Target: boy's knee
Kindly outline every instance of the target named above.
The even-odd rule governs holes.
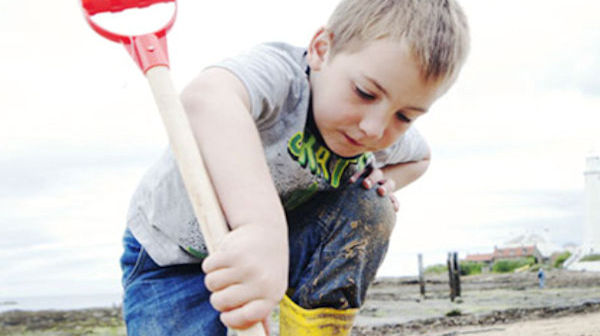
[[[349,188],[350,195],[346,200],[345,207],[350,210],[367,232],[379,239],[387,241],[389,238],[396,221],[396,214],[389,196],[380,196],[374,189],[368,190],[363,189],[358,183]]]
[[[357,183],[343,190],[338,202],[338,211],[333,222],[329,224],[331,232],[330,240],[324,251],[327,255],[338,255],[342,250],[346,257],[366,258],[363,262],[373,263],[377,266],[387,250],[390,236],[396,220],[395,212],[392,204],[388,197],[381,197],[373,190],[365,190]]]

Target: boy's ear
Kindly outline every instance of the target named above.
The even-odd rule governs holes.
[[[333,33],[329,32],[325,27],[321,27],[315,34],[311,41],[308,49],[307,58],[308,64],[312,71],[319,71],[323,63],[325,63],[329,54],[331,48],[331,44],[333,37]]]

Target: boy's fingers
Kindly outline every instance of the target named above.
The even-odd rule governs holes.
[[[368,190],[373,186],[373,184],[372,180],[368,177],[367,177],[363,179],[362,183],[362,187]]]
[[[378,182],[381,185],[377,187],[377,192],[379,196],[384,196],[391,192],[395,191],[395,186],[396,184],[394,180],[390,179],[385,179]]]
[[[237,270],[234,268],[225,268],[223,269],[218,269],[209,273],[207,273],[204,280],[206,288],[210,291],[213,292],[221,290],[238,282],[239,276]]]
[[[385,178],[381,169],[373,169],[373,170],[369,176],[367,177],[369,178],[373,181],[377,181],[378,182],[384,180],[385,180]]]
[[[353,175],[350,177],[349,182],[352,183],[356,182],[362,173],[360,170],[359,172],[357,172]]]
[[[220,291],[211,294],[210,298],[210,302],[215,309],[222,312],[230,311],[242,306],[253,300],[258,299],[258,294],[247,286],[239,284],[234,284]]]
[[[396,184],[395,180],[391,179],[388,179],[386,183],[388,184],[388,190],[390,191],[394,191],[396,188]]]
[[[236,329],[246,329],[263,320],[270,314],[271,308],[273,305],[265,300],[255,300],[237,309],[222,313],[220,316],[221,321],[227,326]]]
[[[382,181],[385,181],[384,175],[382,170],[374,168],[368,176],[364,178],[362,185],[365,189],[369,189],[375,185],[376,184],[382,184]]]
[[[262,324],[263,328],[265,331],[266,336],[270,336],[269,319],[270,321],[270,319],[268,315],[266,318],[262,320]]]
[[[205,273],[209,273],[214,271],[218,269],[230,267],[232,266],[232,260],[235,260],[234,256],[226,251],[218,251],[210,254],[202,263],[202,269]]]
[[[394,207],[394,211],[397,212],[399,211],[399,202],[395,196],[395,195],[392,194],[389,196],[393,206]]]
[[[367,177],[372,174],[373,169],[374,169],[372,164],[368,164],[364,169],[357,172],[352,176],[351,177],[349,181],[350,183],[354,183],[355,182],[362,177]]]

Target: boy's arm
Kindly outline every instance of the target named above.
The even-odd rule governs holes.
[[[217,243],[216,250],[203,263],[202,267],[207,274],[205,280],[207,288],[212,291],[211,302],[216,309],[222,312],[221,319],[229,327],[243,329],[267,317],[271,310],[279,301],[287,288],[288,262],[287,226],[284,211],[270,175],[257,129],[249,111],[250,104],[247,91],[239,79],[225,69],[211,68],[200,74],[182,93],[182,100],[209,174],[228,223],[232,230],[222,241]]]
[[[429,165],[430,161],[429,157],[424,158],[424,159],[417,161],[402,163],[386,166],[381,169],[383,173],[383,178],[394,181],[394,185],[385,192],[391,193],[404,187],[421,177],[426,171]]]
[[[388,194],[396,212],[399,210],[399,204],[393,193],[418,179],[426,172],[430,162],[430,155],[428,150],[427,154],[422,160],[399,163],[388,165],[381,168],[375,168],[362,180],[362,187],[366,189],[376,188],[378,194],[383,197]],[[350,183],[354,183],[365,172],[359,172],[350,178]]]
[[[377,187],[377,192],[382,196],[389,194],[402,188],[413,182],[422,176],[428,168],[432,151],[425,140],[415,128],[411,126],[395,144],[379,152],[374,153],[377,160],[383,162],[383,166],[379,165],[379,169],[370,166],[371,171],[367,172],[360,172],[356,174],[351,178],[350,182],[353,183],[362,175],[366,176],[362,184],[367,190],[373,187]]]

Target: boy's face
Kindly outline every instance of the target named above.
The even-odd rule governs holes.
[[[307,56],[311,71],[310,80],[313,97],[313,110],[315,122],[328,147],[337,154],[344,157],[354,156],[369,151],[377,151],[390,146],[410,127],[415,120],[426,112],[435,100],[445,92],[449,84],[443,82],[425,82],[420,74],[419,67],[412,55],[409,47],[404,43],[386,39],[376,40],[355,51],[349,52],[341,51],[331,58],[330,53],[330,36],[326,30],[321,29],[312,40]]]

